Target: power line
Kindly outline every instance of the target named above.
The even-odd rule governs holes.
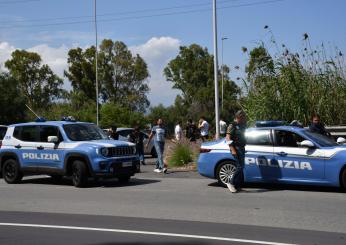
[[[7,4],[5,5],[15,4],[26,3],[35,2],[42,1],[40,0],[17,0],[13,1],[0,1],[0,4],[5,4],[3,5]]]
[[[167,13],[157,14],[148,15],[136,16],[131,16],[119,18],[115,18],[103,19],[97,21],[99,22],[113,22],[127,20],[132,20],[149,18],[166,16],[181,15],[193,13],[197,13],[210,11],[209,7],[208,9],[189,10],[185,11],[179,11]],[[46,27],[53,26],[72,25],[81,24],[92,23],[93,21],[91,18],[90,20],[78,21],[63,22],[53,23],[44,24],[30,25],[18,25],[6,26],[1,29],[18,28],[25,28]],[[244,4],[233,5],[220,7],[218,9],[220,10],[233,8],[248,7],[252,6],[269,4],[274,3],[286,1],[287,0],[266,0],[268,1],[263,1]]]
[[[118,15],[126,15],[140,13],[151,12],[155,12],[168,10],[177,9],[196,7],[205,6],[211,6],[211,3],[205,3],[203,4],[198,4],[180,5],[162,8],[147,9],[130,11],[119,12],[115,12],[100,14],[97,15],[97,17],[111,16]],[[31,22],[37,22],[55,20],[79,19],[90,18],[94,18],[94,16],[90,15],[83,15],[81,16],[60,17],[50,18],[30,19],[26,20],[6,21],[2,21],[0,20],[2,24],[7,23],[19,23],[26,22],[24,23]],[[241,1],[239,0],[224,0],[219,2],[221,4],[232,2]],[[40,1],[38,0],[30,0],[33,1]]]

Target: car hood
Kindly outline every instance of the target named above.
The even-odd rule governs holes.
[[[134,146],[134,144],[129,142],[122,141],[116,140],[95,140],[91,141],[86,141],[80,142],[76,142],[74,143],[80,147],[82,146],[95,147],[110,147],[127,146]]]

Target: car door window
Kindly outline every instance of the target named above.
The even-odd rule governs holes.
[[[58,137],[59,141],[59,142],[63,141],[62,136],[58,127],[52,126],[41,126],[40,129],[40,142],[48,142],[48,136],[54,136]]]
[[[250,131],[247,131],[245,135],[246,137],[246,144],[249,145],[272,145],[270,130],[254,130]]]
[[[20,127],[16,127],[14,131],[14,137],[20,140],[28,142],[39,142],[38,131],[37,133],[38,127],[39,126],[22,126]]]
[[[281,130],[275,130],[275,144],[276,146],[289,147],[299,147],[301,142],[305,140],[303,137],[295,133],[289,131]]]

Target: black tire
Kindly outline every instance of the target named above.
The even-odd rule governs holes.
[[[88,178],[87,170],[86,165],[84,162],[77,160],[73,162],[72,167],[72,177],[73,185],[76,187],[81,187],[79,188],[85,187],[87,186]]]
[[[157,157],[157,153],[155,147],[153,146],[151,150],[151,155],[154,159],[155,158]]]
[[[134,172],[139,173],[141,172],[141,170],[140,161],[136,162],[135,165],[136,171]]]
[[[341,173],[340,178],[340,185],[342,189],[342,190],[346,192],[346,167],[344,167]]]
[[[230,180],[230,179],[236,168],[236,166],[234,162],[230,161],[225,161],[218,165],[217,169],[216,170],[216,177],[220,186],[226,187],[226,182],[227,184]]]
[[[2,170],[4,180],[9,184],[15,184],[20,182],[23,176],[20,170],[20,168],[19,164],[16,160],[12,159],[9,159],[4,162],[4,164]]]
[[[118,178],[118,179],[121,184],[125,184],[128,183],[131,177],[132,176],[122,176]]]

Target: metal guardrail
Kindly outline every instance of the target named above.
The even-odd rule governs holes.
[[[326,130],[331,133],[331,134],[336,140],[338,137],[342,137],[346,138],[346,125],[344,126],[326,126]]]

